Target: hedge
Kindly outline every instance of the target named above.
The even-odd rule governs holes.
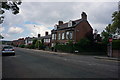
[[[112,48],[115,50],[120,50],[120,40],[113,40],[112,44]]]
[[[83,52],[103,52],[100,54],[105,54],[107,51],[107,45],[102,43],[95,43],[90,41],[86,39],[83,39],[78,42],[79,43],[73,44],[69,44],[69,43],[65,45],[63,45],[59,44],[55,46],[56,49],[60,51],[67,52],[75,52],[75,50],[79,51],[80,53]]]

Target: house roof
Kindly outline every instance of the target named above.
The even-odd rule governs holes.
[[[34,37],[26,37],[25,40],[29,40],[30,41],[38,38]]]
[[[51,34],[49,35],[43,36],[44,40],[45,39],[51,38]]]
[[[61,25],[57,25],[58,27],[57,31],[58,30],[59,30],[67,28],[72,28],[76,26],[83,21],[86,21],[82,19],[78,19],[73,21],[72,22],[73,25],[70,27],[68,27],[68,23],[70,22],[65,23]]]

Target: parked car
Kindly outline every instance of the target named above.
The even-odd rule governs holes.
[[[2,50],[2,56],[7,55],[15,55],[15,51],[13,47],[11,46],[4,46]]]

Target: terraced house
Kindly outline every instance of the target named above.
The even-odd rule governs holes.
[[[79,41],[81,40],[79,39],[85,38],[92,39],[93,37],[93,30],[91,26],[87,20],[87,16],[85,12],[82,12],[81,17],[81,19],[74,20],[70,20],[70,21],[65,23],[62,21],[58,21],[58,26],[57,24],[55,25],[53,30],[51,30],[52,40],[51,41],[51,45],[52,47],[55,46],[56,43],[63,44],[69,43],[67,42],[70,40],[71,40],[75,43]]]

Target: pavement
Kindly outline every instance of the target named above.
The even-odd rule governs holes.
[[[38,51],[43,52],[45,52],[53,54],[64,55],[75,55],[77,54],[66,53],[62,52],[58,52],[48,51],[42,50],[32,49],[30,50],[36,51],[40,52]],[[111,57],[105,56],[94,56],[94,58],[99,59],[100,59],[113,60],[120,61],[120,58]],[[28,48],[28,50],[29,50],[29,49]]]
[[[98,59],[102,59],[113,60],[120,61],[120,58],[111,57],[103,56],[94,56],[94,58]]]

